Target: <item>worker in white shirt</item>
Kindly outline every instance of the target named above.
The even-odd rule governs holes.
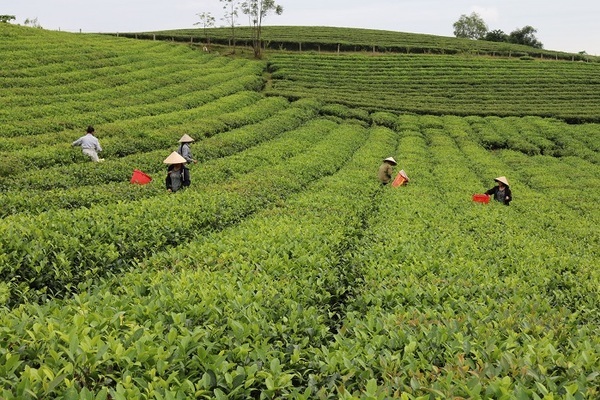
[[[72,146],[81,146],[83,154],[84,154],[90,157],[92,161],[97,162],[105,161],[103,159],[99,158],[97,153],[102,151],[99,141],[95,135],[95,131],[92,126],[88,126],[86,135],[81,137],[72,143]]]

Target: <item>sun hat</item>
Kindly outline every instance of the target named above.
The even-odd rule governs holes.
[[[397,165],[397,163],[393,157],[389,157],[385,159],[382,161],[387,161],[393,164],[393,165]]]
[[[181,156],[180,154],[175,151],[174,150],[163,162],[163,163],[168,164],[181,164],[186,163],[186,159]]]
[[[194,142],[194,139],[189,136],[190,135],[184,134],[179,140],[180,143],[187,143]]]
[[[503,183],[504,185],[509,186],[510,186],[506,177],[505,176],[501,176],[494,179],[494,181]]]

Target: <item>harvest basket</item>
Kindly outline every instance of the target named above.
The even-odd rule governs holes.
[[[143,185],[148,183],[152,181],[152,178],[148,175],[141,171],[136,169],[134,169],[130,182],[130,183]]]
[[[400,170],[392,183],[392,186],[395,187],[402,186],[408,182],[409,180],[404,170]]]
[[[472,200],[475,202],[483,203],[485,204],[489,203],[490,199],[490,196],[486,194],[475,194],[472,196]]]

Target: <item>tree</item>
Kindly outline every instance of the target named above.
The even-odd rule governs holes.
[[[236,23],[239,13],[238,14],[240,2],[237,0],[220,0],[220,2],[224,3],[223,8],[225,10],[225,14],[223,19],[231,29],[231,35],[233,50],[234,55],[236,51],[236,42],[235,29]]]
[[[26,26],[30,26],[36,28],[42,29],[42,26],[39,24],[37,16],[36,18],[30,19],[29,18],[25,19],[24,24]]]
[[[262,23],[266,16],[272,11],[277,15],[281,15],[283,12],[283,7],[276,4],[274,0],[247,0],[242,3],[242,12],[249,16],[252,35],[252,43],[254,54],[256,58],[261,58],[262,54]]]
[[[497,29],[498,30],[488,31],[486,34],[483,38],[483,40],[495,42],[508,42],[508,36],[504,31]]]
[[[477,13],[473,12],[470,16],[464,14],[460,16],[459,20],[453,24],[455,36],[461,38],[478,39],[483,38],[486,33],[488,29],[487,25],[481,17]]]
[[[206,40],[207,46],[210,45],[210,40],[209,38],[207,29],[214,26],[215,20],[215,19],[210,12],[203,12],[196,15],[200,18],[200,19],[201,20],[193,25],[199,25],[203,27],[204,32]]]
[[[17,18],[13,15],[0,15],[0,23],[7,23],[12,20],[14,20]]]
[[[534,34],[538,31],[536,29],[530,26],[526,26],[521,29],[518,29],[510,33],[508,40],[510,43],[520,44],[540,49],[543,48],[543,44],[537,40]]]

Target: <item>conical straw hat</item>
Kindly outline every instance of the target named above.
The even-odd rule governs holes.
[[[168,164],[179,164],[186,163],[186,159],[184,158],[179,154],[175,151],[174,150],[163,162],[163,163]]]
[[[393,165],[397,165],[397,163],[393,157],[389,157],[385,159],[382,161],[387,161],[392,163]]]
[[[194,142],[194,139],[189,136],[190,135],[184,134],[179,140],[180,143],[187,143]]]
[[[504,176],[503,176],[493,179],[498,182],[500,182],[506,185],[506,186],[510,186],[506,177]]]

